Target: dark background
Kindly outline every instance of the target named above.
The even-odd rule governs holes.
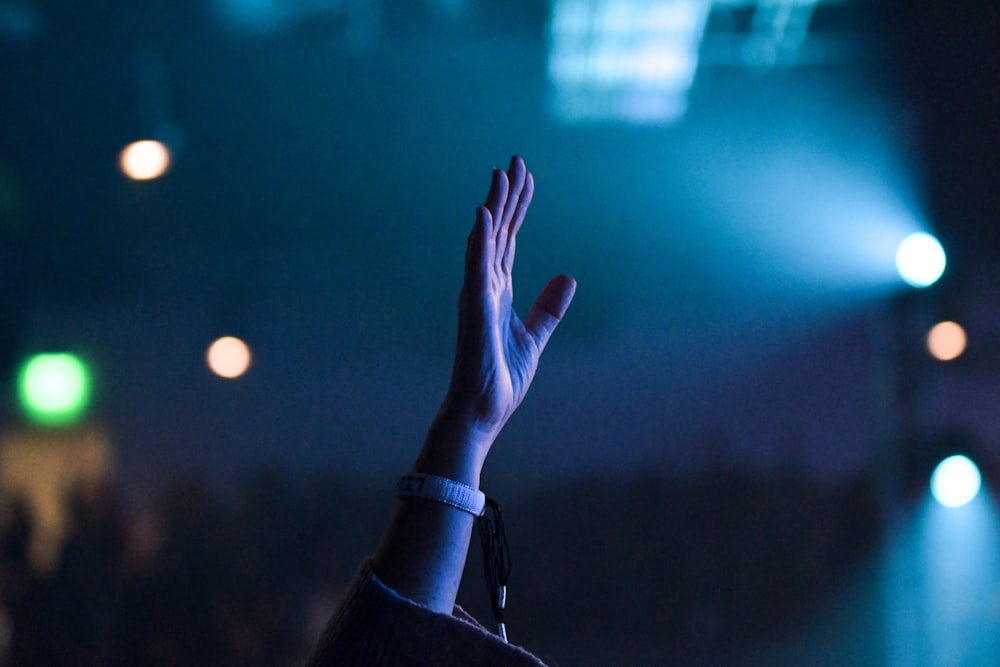
[[[957,442],[978,456],[988,480],[998,450],[997,311],[1000,117],[1000,11],[993,2],[819,2],[805,44],[837,46],[795,63],[751,67],[718,47],[755,3],[715,3],[686,115],[675,123],[564,122],[552,115],[546,69],[550,4],[542,1],[374,2],[375,27],[355,39],[347,3],[257,3],[257,8],[291,8],[283,20],[239,25],[226,20],[231,3],[6,1],[0,2],[0,358],[5,373],[3,423],[21,428],[12,385],[17,362],[35,350],[72,349],[95,367],[96,395],[90,418],[113,442],[118,472],[88,503],[112,525],[98,564],[138,558],[100,578],[97,564],[48,587],[46,610],[104,602],[107,663],[295,664],[389,514],[393,481],[409,464],[447,386],[464,239],[493,167],[522,154],[536,177],[536,196],[519,244],[516,302],[523,311],[550,275],[566,271],[580,281],[576,300],[546,353],[532,392],[493,450],[483,486],[506,506],[515,556],[510,612],[513,637],[557,664],[777,664],[895,664],[883,648],[894,636],[876,576],[889,523],[919,503],[931,462]],[[935,232],[949,253],[948,270],[934,287],[915,292],[894,276],[894,244],[918,228]],[[117,153],[128,141],[155,135],[172,143],[176,162],[166,178],[148,183],[128,182],[117,169]],[[234,382],[214,377],[202,362],[206,345],[224,332],[242,336],[255,353],[251,372]],[[933,363],[921,348],[926,329],[940,318],[959,319],[970,333],[970,350],[954,364]],[[484,617],[475,555],[462,601]],[[205,637],[178,654],[185,621],[201,628]],[[142,525],[157,537],[141,559],[132,552]],[[158,606],[156,588],[191,592]],[[212,612],[197,622],[185,605]]]

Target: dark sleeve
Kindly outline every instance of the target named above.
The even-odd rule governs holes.
[[[370,560],[366,559],[340,606],[324,632],[309,667],[360,666],[372,667],[387,666],[411,667],[451,665],[474,665],[486,667],[546,667],[539,659],[520,648],[504,642],[497,636],[476,623],[459,609],[451,616],[433,611],[401,596],[381,582],[372,571]]]

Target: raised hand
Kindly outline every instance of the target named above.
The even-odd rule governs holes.
[[[449,392],[442,410],[465,421],[476,435],[480,464],[500,430],[521,402],[533,378],[544,347],[569,306],[577,286],[573,278],[563,275],[553,278],[537,297],[526,319],[522,321],[512,309],[513,289],[512,273],[517,235],[533,196],[534,183],[521,158],[514,156],[507,172],[494,168],[491,185],[485,204],[477,208],[475,224],[468,238],[464,283],[460,298],[458,344]]]
[[[475,224],[467,242],[464,283],[460,299],[459,332],[455,363],[448,393],[411,470],[443,477],[478,489],[483,464],[498,433],[522,400],[535,374],[541,352],[573,299],[576,283],[570,276],[559,276],[551,280],[539,295],[523,323],[512,310],[512,272],[517,234],[533,195],[533,180],[520,157],[512,158],[508,171],[495,170],[486,203],[477,209]],[[463,572],[473,521],[472,514],[443,503],[401,500],[373,560],[374,572],[394,591],[433,610],[450,615]]]

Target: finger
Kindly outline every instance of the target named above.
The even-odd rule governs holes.
[[[523,222],[533,197],[534,183],[532,174],[527,172],[524,185],[511,223],[511,229],[510,234],[514,235],[519,231],[520,227]]]
[[[491,183],[485,203],[486,206],[492,211],[506,198],[506,193],[501,194],[500,176],[504,172],[494,166],[491,176]]]
[[[530,311],[524,323],[525,328],[535,340],[540,351],[544,348],[549,339],[570,305],[576,290],[576,282],[571,276],[561,275],[552,279],[540,293]]]
[[[523,222],[532,199],[534,186],[533,181],[533,177],[529,171],[526,176],[524,187],[520,197],[510,228],[507,238],[506,246],[502,251],[502,267],[505,272],[511,272],[513,267],[515,254],[516,240],[516,236]],[[497,252],[501,252],[499,248]]]
[[[483,291],[488,283],[490,271],[495,261],[495,247],[492,231],[492,216],[487,206],[479,206],[476,211],[476,220],[468,238],[466,253],[465,274],[465,281],[466,291],[478,295]]]
[[[494,168],[492,175],[492,180],[490,189],[484,206],[489,210],[494,226],[498,226],[502,218],[504,205],[508,197],[509,185],[507,174],[500,169]]]
[[[521,193],[523,189],[527,172],[523,159],[518,156],[512,156],[508,170],[509,190],[504,208],[502,222],[500,223],[504,234],[508,233],[508,228],[515,214]]]
[[[515,155],[511,159],[508,171],[508,178],[510,185],[509,191],[501,219],[497,221],[496,237],[497,255],[497,269],[500,279],[509,284],[511,275],[510,270],[511,264],[504,261],[510,238],[511,224],[515,215],[524,185],[527,172],[523,161],[520,157]]]

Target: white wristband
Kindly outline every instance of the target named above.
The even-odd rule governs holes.
[[[437,476],[419,473],[412,473],[402,476],[397,485],[398,496],[419,497],[440,502],[470,513],[477,517],[483,514],[486,502],[486,498],[484,493],[468,485]]]

